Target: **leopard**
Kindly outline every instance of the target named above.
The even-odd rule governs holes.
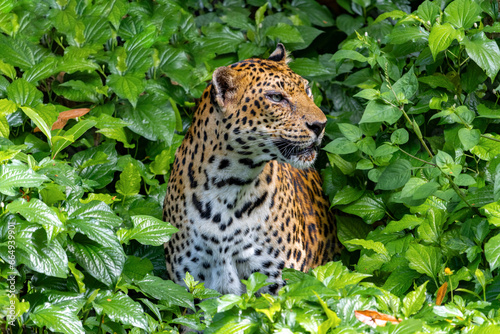
[[[274,294],[285,284],[282,274],[284,268],[292,268],[304,272],[330,261],[341,251],[342,246],[337,237],[335,219],[323,190],[320,174],[313,168],[324,134],[327,118],[321,109],[315,105],[308,81],[291,70],[288,64],[289,56],[281,42],[267,59],[251,58],[230,65],[217,68],[213,73],[211,81],[203,92],[184,139],[175,154],[164,202],[164,219],[179,229],[165,245],[165,256],[168,275],[174,282],[182,284],[186,272],[209,288],[224,294],[242,294],[246,291],[243,282],[256,272],[267,275],[268,285],[261,291]]]

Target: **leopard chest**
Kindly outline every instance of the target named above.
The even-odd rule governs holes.
[[[281,188],[270,177],[263,176],[243,186],[229,185],[222,187],[213,187],[208,190],[200,189],[185,189],[184,197],[185,215],[182,224],[178,224],[185,239],[190,241],[177,246],[173,262],[177,279],[187,270],[198,279],[205,281],[206,286],[222,292],[239,293],[245,292],[239,279],[246,278],[252,273],[258,271],[268,275],[271,282],[276,282],[275,288],[282,285],[280,271],[285,266],[286,242],[285,224],[293,215],[284,199]],[[288,242],[292,238],[288,233]]]

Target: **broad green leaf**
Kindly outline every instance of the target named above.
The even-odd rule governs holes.
[[[485,32],[480,32],[480,33],[473,35],[471,39],[465,37],[462,42],[470,58],[471,58],[493,81],[500,69],[500,50],[497,43],[493,40],[488,39],[484,33]]]
[[[87,131],[91,128],[96,125],[96,121],[92,120],[82,120],[77,123],[64,133],[64,137],[72,138],[72,141],[62,138],[56,141],[55,137],[53,137],[52,156],[54,159],[57,155],[57,154],[70,145],[79,138]]]
[[[7,63],[6,63],[0,60],[0,73],[8,77],[12,80],[14,80],[17,76],[15,68],[11,64]]]
[[[377,100],[371,100],[367,105],[364,113],[359,123],[365,123],[386,122],[389,124],[394,124],[402,116],[402,112],[396,106],[389,105]]]
[[[497,235],[492,237],[489,241],[485,243],[484,248],[486,259],[488,262],[492,271],[499,267],[500,267],[500,235]]]
[[[356,239],[352,239],[345,242],[348,243],[346,244],[361,246],[362,248],[372,250],[379,254],[383,255],[384,256],[388,258],[389,254],[386,248],[383,243],[374,241],[372,240]]]
[[[408,142],[409,138],[409,135],[407,130],[403,128],[399,128],[401,129],[398,129],[391,134],[391,141],[393,144],[402,145]]]
[[[14,102],[19,106],[24,107],[35,107],[42,102],[42,93],[37,89],[35,85],[29,82],[25,78],[20,78],[13,81],[7,88],[7,95],[10,100]]]
[[[23,75],[23,79],[31,83],[35,83],[43,79],[49,78],[51,76],[59,72],[58,63],[59,65],[58,58],[54,57],[45,57],[42,61],[38,63],[34,66],[29,68]]]
[[[437,16],[439,15],[440,9],[437,3],[433,1],[426,0],[421,4],[418,6],[417,13],[420,18],[425,22],[430,25],[434,23]]]
[[[396,160],[391,164],[385,168],[385,169],[379,177],[376,189],[388,190],[392,190],[397,189],[403,187],[407,183],[411,176],[411,170],[412,166],[410,162],[406,160]]]
[[[339,129],[344,136],[348,139],[353,142],[355,142],[361,139],[363,134],[361,130],[357,126],[347,123],[339,123],[338,125]]]
[[[249,278],[246,280],[242,280],[242,282],[246,287],[246,293],[249,298],[253,296],[258,290],[265,286],[272,284],[273,283],[266,282],[268,278],[267,276],[261,273],[257,272],[252,274],[251,274]]]
[[[9,137],[10,133],[10,129],[9,124],[6,117],[5,116],[0,114],[0,137],[7,138]]]
[[[104,314],[113,321],[121,324],[140,328],[146,330],[149,328],[142,306],[127,295],[119,291],[115,293],[108,290],[106,290],[97,294],[97,298],[92,303],[95,310],[98,315]]]
[[[134,256],[128,256],[123,269],[123,274],[129,278],[137,281],[142,280],[145,276],[147,274],[151,273],[154,269],[153,265],[149,259],[145,258],[141,258]]]
[[[331,289],[340,289],[348,285],[357,284],[364,279],[371,276],[371,275],[354,272],[349,271],[348,269],[339,262],[330,262],[322,266],[316,268],[312,270],[312,274],[321,282],[326,286]]]
[[[259,8],[256,12],[255,15],[255,22],[256,26],[258,26],[263,22],[265,13],[267,9],[268,5],[268,3],[266,3],[260,7]]]
[[[183,287],[174,283],[174,282],[167,280],[163,280],[157,276],[146,275],[143,280],[135,283],[140,287],[142,291],[148,294],[154,298],[164,301],[173,306],[176,305],[188,308],[194,310],[193,296]]]
[[[482,11],[480,6],[476,2],[472,0],[455,0],[450,3],[446,8],[444,12],[445,16],[445,21],[448,22],[456,28],[468,29],[472,27],[474,23],[480,20],[480,15]]]
[[[140,98],[136,109],[129,108],[122,118],[129,123],[129,129],[151,141],[160,140],[165,141],[166,145],[171,145],[174,133],[176,122],[175,113],[169,102],[160,103],[154,100],[153,97],[148,97],[144,99]]]
[[[363,98],[369,100],[374,100],[380,97],[380,91],[375,89],[364,89],[353,96]]]
[[[443,226],[446,222],[446,217],[443,211],[435,208],[430,208],[427,212],[423,222],[419,225],[417,230],[419,237],[427,243],[439,243],[439,239],[443,232]]]
[[[437,275],[442,264],[442,257],[440,248],[436,247],[428,246],[421,244],[411,244],[404,257],[409,261],[409,267],[413,269],[422,274],[425,274],[430,277],[433,278],[437,277]]]
[[[152,173],[156,175],[165,175],[169,173],[170,169],[170,165],[173,161],[174,158],[170,148],[166,150],[162,150],[162,152],[155,157],[154,161],[150,164],[149,168]]]
[[[426,293],[426,286],[428,282],[428,280],[413,291],[409,293],[404,297],[403,302],[402,312],[406,318],[407,318],[416,313],[421,309],[425,301]]]
[[[500,139],[500,135],[496,134],[486,134],[487,137],[493,138],[493,140],[481,136],[479,143],[469,151],[474,154],[483,160],[490,161],[499,155],[500,155],[500,146],[498,142]]]
[[[336,17],[336,24],[339,29],[348,35],[348,36],[361,28],[364,24],[364,18],[360,16],[353,17],[350,15],[344,14],[342,14]]]
[[[298,12],[302,14],[316,26],[325,27],[333,26],[334,20],[330,11],[326,7],[315,1],[307,0],[294,0],[290,3],[292,7],[297,8]]]
[[[372,224],[377,221],[381,219],[385,216],[385,210],[383,201],[380,198],[368,193],[367,193],[353,203],[347,206],[339,209],[343,212],[356,215],[363,219],[367,224]]]
[[[475,129],[474,129],[463,128],[459,130],[458,135],[463,146],[464,150],[469,150],[471,149],[479,143],[481,134],[479,130]]]
[[[122,76],[117,74],[112,74],[107,77],[107,84],[119,97],[124,99],[128,99],[131,104],[136,107],[139,95],[144,91],[145,85],[144,80],[135,76],[130,74],[126,74]]]
[[[481,210],[486,217],[488,218],[488,222],[493,225],[500,227],[500,203],[498,200],[497,202],[493,202],[485,205],[481,207]]]
[[[157,33],[156,28],[153,24],[145,29],[141,33],[137,34],[130,40],[125,43],[125,47],[128,52],[135,49],[145,49],[149,48],[153,45],[155,41],[155,37]]]
[[[429,46],[434,59],[436,59],[437,54],[442,51],[447,49],[451,44],[453,40],[457,38],[457,31],[448,23],[441,25],[437,24],[433,25],[428,39],[429,41]]]
[[[328,152],[336,154],[348,154],[356,152],[358,148],[355,143],[354,143],[350,140],[346,138],[341,137],[334,140],[324,147],[323,149]]]
[[[29,315],[29,319],[40,328],[46,328],[53,332],[57,332],[77,334],[84,334],[85,332],[82,323],[77,314],[68,308],[62,308],[56,305],[53,305],[49,303],[44,303],[43,305],[39,305],[34,308]]]
[[[325,334],[327,333],[329,329],[334,328],[340,325],[341,324],[341,320],[334,311],[331,310],[326,303],[322,300],[320,296],[315,291],[315,294],[328,318],[328,320],[327,320],[321,324],[318,328],[318,334]]]
[[[51,143],[51,137],[52,139],[51,130],[51,126],[41,117],[40,112],[39,110],[33,109],[29,107],[20,107],[23,111],[37,126],[46,136],[48,139],[50,145]]]
[[[81,219],[88,220],[92,219],[98,221],[103,227],[112,228],[116,228],[122,223],[122,219],[115,214],[108,205],[101,201],[94,200],[89,203],[83,204],[75,203],[75,206],[71,206],[68,210],[68,219],[74,218],[75,219]]]
[[[116,182],[116,191],[124,196],[132,196],[138,194],[140,190],[141,178],[139,172],[133,163],[129,163],[124,169],[120,175],[120,179]]]
[[[350,251],[356,250],[356,247],[350,245],[345,242],[354,239],[365,239],[371,229],[370,226],[357,217],[349,216],[342,216],[340,215],[336,217],[337,229],[337,234],[339,239],[346,247]]]
[[[19,193],[13,190],[16,188],[25,187],[27,188],[32,187],[39,187],[43,183],[50,180],[44,175],[40,175],[25,165],[4,165],[6,164],[0,166],[0,193],[11,196],[15,196]]]
[[[28,69],[36,64],[36,59],[33,50],[29,46],[28,42],[23,38],[10,38],[2,34],[0,38],[0,45],[2,45],[2,48],[0,48],[0,58],[11,65],[19,67],[24,70]]]
[[[435,157],[435,161],[437,166],[440,168],[443,173],[451,175],[457,175],[461,173],[462,167],[461,165],[455,164],[453,158],[447,153],[443,151],[438,151],[438,152]]]
[[[368,59],[360,53],[352,50],[339,50],[332,56],[331,61],[336,61],[338,62],[347,59],[355,60],[361,62],[366,62]]]
[[[409,99],[417,92],[418,88],[418,81],[416,76],[414,73],[414,68],[412,67],[409,71],[402,76],[392,87],[399,99],[400,92],[404,94],[404,98]]]
[[[114,248],[120,248],[121,245],[118,239],[113,230],[99,223],[99,221],[92,219],[69,219],[66,223],[69,228],[74,231],[78,232],[85,235],[92,240],[105,247]]]
[[[333,69],[324,66],[319,59],[315,58],[311,59],[312,58],[299,58],[290,63],[290,68],[299,75],[304,76],[308,78],[331,76],[335,73]]]
[[[110,287],[115,285],[122,271],[126,258],[123,249],[115,247],[105,247],[95,242],[80,234],[77,234],[73,240],[68,240],[67,248],[74,257],[77,263],[96,279]]]
[[[402,219],[398,221],[390,221],[383,231],[385,233],[394,233],[399,232],[405,229],[413,229],[414,227],[419,225],[423,223],[423,219],[419,217],[412,215],[405,214]]]
[[[423,27],[413,26],[400,25],[395,27],[394,27],[392,31],[388,37],[391,43],[396,45],[410,42],[413,43],[417,43],[421,40],[423,41],[427,41],[429,34]]]
[[[389,276],[383,285],[383,289],[384,289],[398,296],[400,296],[406,292],[413,284],[413,280],[418,278],[421,275],[407,266],[403,266],[395,269]]]
[[[128,230],[123,229],[117,232],[120,238],[122,243],[127,243],[131,240],[134,239],[145,245],[160,246],[169,241],[172,234],[179,230],[168,223],[160,220],[151,216],[140,215],[130,216],[134,226]]]
[[[16,103],[10,100],[6,99],[0,99],[0,115],[6,115],[10,114],[14,112],[18,109],[18,107]]]
[[[41,225],[46,229],[49,240],[50,240],[54,237],[53,233],[58,231],[53,229],[49,227],[63,228],[63,224],[55,211],[56,210],[49,207],[43,202],[36,198],[32,198],[29,202],[23,199],[19,199],[7,205],[7,210],[13,213],[17,213],[23,216],[27,220],[33,223],[37,223]]]
[[[68,271],[68,261],[66,253],[57,239],[53,240],[49,242],[46,232],[36,224],[18,221],[16,225],[16,261],[25,265],[35,271],[50,276],[62,278],[66,278]]]
[[[419,77],[417,81],[427,84],[433,88],[440,87],[447,89],[452,92],[455,92],[456,88],[454,84],[452,83],[451,78],[448,77],[440,73],[435,73],[431,76],[427,76]]]
[[[472,185],[476,183],[476,181],[473,176],[466,174],[461,174],[457,176],[454,181],[459,186],[468,186]]]
[[[299,31],[295,27],[285,23],[280,22],[276,25],[274,25],[266,29],[265,34],[267,36],[274,39],[278,39],[284,43],[299,43],[303,42],[302,36]]]
[[[384,20],[388,18],[397,19],[399,19],[407,16],[408,14],[405,12],[401,10],[392,10],[394,11],[386,12],[378,16],[374,23],[377,23]]]

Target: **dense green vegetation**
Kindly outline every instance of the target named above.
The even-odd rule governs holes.
[[[142,1],[2,0],[0,6],[0,326],[2,332],[125,333],[177,332],[181,325],[211,333],[499,333],[500,329],[500,105],[500,89],[499,10],[497,1],[468,0],[411,2],[404,0],[342,0],[331,10],[311,0]],[[288,283],[276,296],[255,294],[265,283],[266,276],[254,273],[245,283],[247,294],[221,296],[186,274],[187,290],[164,278],[163,245],[176,230],[160,218],[171,162],[189,124],[192,109],[215,68],[252,56],[267,57],[278,41],[284,43],[295,59],[289,66],[311,81],[316,102],[329,118],[323,156],[318,163],[324,179],[324,188],[338,217],[339,237],[346,248],[340,260],[304,273],[288,269],[283,273]]]

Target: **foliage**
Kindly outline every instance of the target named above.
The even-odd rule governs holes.
[[[500,180],[499,89],[500,52],[495,38],[500,32],[497,2],[465,0],[424,2],[413,9],[406,1],[337,1],[346,13],[336,16],[313,0],[272,1],[145,1],[7,0],[0,2],[0,272],[2,330],[77,333],[178,331],[181,325],[211,333],[311,332],[318,333],[380,332],[384,333],[443,332],[491,333],[498,331],[500,282]],[[247,294],[221,296],[186,274],[186,289],[164,278],[163,244],[177,230],[161,220],[166,184],[175,152],[190,121],[194,99],[200,96],[214,69],[252,56],[266,57],[279,40],[297,57],[289,66],[311,81],[315,99],[329,117],[324,161],[320,161],[325,189],[338,216],[339,237],[347,249],[340,262],[329,263],[306,274],[287,269],[284,274],[288,284],[275,296],[256,294],[267,278],[258,272],[246,280]],[[370,328],[379,323],[360,311],[373,310],[393,317],[385,327]],[[15,320],[11,326],[6,319],[11,304]],[[16,275],[12,296],[10,290],[12,274]]]

